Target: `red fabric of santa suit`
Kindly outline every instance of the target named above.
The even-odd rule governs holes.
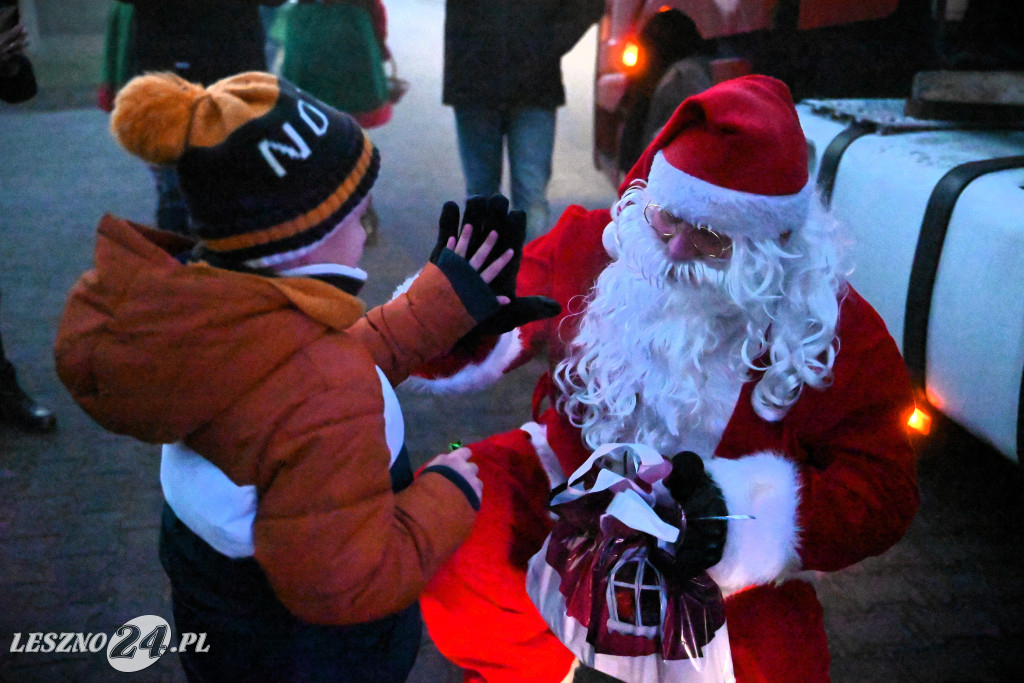
[[[751,395],[761,376],[756,372],[744,383],[713,455],[704,454],[707,471],[721,488],[730,513],[753,515],[755,520],[730,521],[723,560],[708,571],[726,594],[726,617],[736,679],[741,683],[789,681],[804,683],[829,680],[829,657],[820,604],[801,571],[834,571],[885,551],[903,536],[919,503],[914,456],[904,426],[914,405],[903,361],[880,316],[850,287],[842,288],[832,385],[820,390],[806,387],[781,419],[767,420],[757,414]],[[574,657],[550,632],[525,591],[527,563],[540,548],[553,523],[546,506],[550,488],[582,464],[591,452],[578,429],[554,407],[558,390],[547,374],[537,382],[532,420],[519,429],[470,445],[484,484],[483,502],[472,535],[433,579],[420,601],[431,637],[443,654],[466,671],[467,681],[557,683],[567,675]],[[611,260],[601,241],[611,213],[572,206],[550,232],[526,247],[519,275],[517,294],[550,296],[563,306],[559,317],[532,323],[518,330],[517,344],[483,360],[507,371],[537,354],[546,352],[553,369],[565,355],[567,342],[574,338],[587,293]],[[676,132],[667,131],[633,172],[647,179],[655,154]]]

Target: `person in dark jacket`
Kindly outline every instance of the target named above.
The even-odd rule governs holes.
[[[37,83],[32,65],[25,53],[27,42],[26,32],[18,16],[16,0],[0,0],[0,100],[11,104],[26,101],[37,93]],[[56,427],[53,412],[39,404],[24,391],[18,382],[15,369],[5,355],[2,339],[0,336],[0,421],[14,425],[29,431],[42,432],[52,431]]]
[[[16,0],[0,0],[0,99],[8,103],[19,103],[31,98],[37,93],[37,85],[32,65],[25,52],[27,44],[27,34],[18,13]]]
[[[138,74],[156,71],[172,71],[188,81],[209,85],[219,80],[242,72],[266,70],[265,35],[259,6],[279,6],[285,0],[123,0],[134,6],[131,23],[132,43],[132,59]],[[187,234],[191,230],[188,210],[181,192],[177,176],[170,166],[152,166],[158,197],[156,221],[159,228]]]
[[[207,85],[226,77],[250,70],[266,70],[265,35],[259,10],[261,5],[274,6],[283,4],[283,0],[125,0],[135,6],[132,23],[135,39],[135,51],[139,73],[171,70],[187,80]]]
[[[488,3],[474,0],[447,0],[445,26],[443,103],[454,107],[459,149],[468,195],[497,193],[501,184],[503,146],[507,143],[511,175],[511,199],[514,208],[526,211],[528,219],[528,238],[536,237],[548,228],[547,184],[550,180],[557,108],[566,102],[560,62],[593,23],[601,17],[604,3],[599,0],[502,0]]]

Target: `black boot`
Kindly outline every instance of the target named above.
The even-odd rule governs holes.
[[[27,431],[43,433],[54,431],[56,424],[56,419],[52,411],[37,403],[25,393],[18,382],[15,370],[12,364],[7,361],[0,361],[0,410],[0,421],[17,426]]]

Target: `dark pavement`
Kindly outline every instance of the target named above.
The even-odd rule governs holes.
[[[0,106],[0,279],[3,341],[29,392],[58,412],[58,431],[34,437],[0,425],[0,681],[184,681],[173,654],[135,675],[115,672],[102,653],[11,653],[13,633],[48,632],[112,633],[126,621],[149,613],[170,620],[169,589],[155,552],[160,498],[157,448],[103,432],[77,408],[54,375],[52,340],[67,290],[90,262],[95,224],[104,211],[147,222],[153,209],[153,187],[144,166],[118,149],[106,132],[106,116],[90,106],[99,50],[95,11],[106,3],[90,1],[62,25],[44,11],[53,3],[38,2],[43,44],[34,57],[44,88],[38,99],[26,106]],[[931,438],[920,443],[921,510],[906,537],[886,555],[817,579],[833,651],[832,675],[838,683],[917,683],[1018,680],[1024,663],[1020,648],[1024,599],[1021,476],[1017,466],[948,424],[939,424]],[[438,61],[403,60],[403,35],[438,41],[441,0],[393,0],[389,5],[394,46],[413,89],[388,126],[371,133],[384,152],[384,172],[374,194],[383,225],[379,244],[369,250],[364,265],[372,276],[364,296],[371,305],[387,299],[393,287],[419,267],[433,240],[434,215],[445,199],[458,197],[461,188],[450,113],[439,106]],[[525,422],[536,365],[521,370],[491,391],[451,400],[401,393],[410,451],[420,463],[457,437],[467,442]],[[589,168],[587,102],[561,115],[552,202],[555,213],[572,201],[600,207],[609,203],[613,189]],[[459,674],[426,640],[411,681],[427,683],[459,681]],[[575,85],[577,97],[590,97],[586,81]],[[423,128],[423,111],[436,112],[436,121]]]

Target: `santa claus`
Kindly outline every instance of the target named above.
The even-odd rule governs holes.
[[[415,380],[438,391],[477,387],[546,350],[551,364],[535,390],[532,420],[519,429],[470,445],[484,484],[483,505],[471,537],[436,576],[420,601],[431,636],[442,653],[465,670],[467,681],[555,683],[567,678],[575,658],[553,634],[525,592],[527,563],[542,545],[553,521],[547,509],[548,494],[602,445],[618,442],[642,443],[669,457],[683,450],[700,454],[711,487],[730,514],[754,517],[706,523],[692,554],[723,591],[732,660],[737,682],[824,681],[829,679],[829,656],[820,604],[805,572],[834,571],[886,550],[903,536],[919,504],[914,457],[904,426],[914,404],[900,352],[876,312],[849,286],[834,225],[814,210],[805,139],[788,88],[774,78],[751,76],[722,83],[684,101],[626,178],[611,212],[570,207],[550,233],[526,246],[517,282],[517,294],[550,296],[562,305],[561,315],[529,324],[499,340],[486,358],[447,376]]]

